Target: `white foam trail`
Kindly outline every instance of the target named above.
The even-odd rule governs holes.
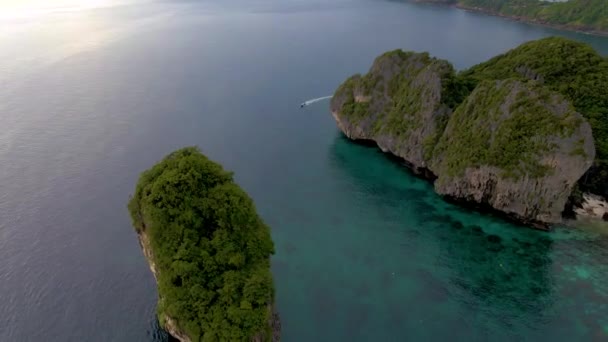
[[[329,99],[333,97],[333,95],[329,95],[331,96],[328,96],[312,99],[304,102],[303,104],[306,106],[307,106],[314,103],[328,99]]]

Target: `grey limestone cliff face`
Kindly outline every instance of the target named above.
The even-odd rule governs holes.
[[[448,62],[432,58],[426,53],[419,54],[395,50],[387,53],[377,58],[368,74],[364,76],[356,75],[345,82],[337,91],[330,104],[332,113],[342,131],[350,138],[356,140],[373,140],[384,152],[388,152],[409,162],[415,172],[422,172],[428,168],[429,156],[422,147],[435,142],[443,128],[451,112],[450,108],[442,102],[442,89],[448,77],[454,73],[452,66]]]
[[[393,51],[377,58],[368,74],[353,76],[338,88],[331,103],[331,111],[340,129],[352,140],[372,140],[384,151],[402,158],[413,171],[435,181],[435,191],[446,197],[488,207],[504,213],[520,222],[542,227],[561,221],[561,214],[575,184],[592,164],[595,152],[590,125],[562,96],[547,89],[534,80],[526,82],[513,80],[481,82],[470,94],[462,94],[450,63],[421,54]]]
[[[593,162],[595,151],[590,125],[570,104],[559,95],[543,88],[537,82],[503,81],[488,81],[480,84],[455,112],[439,142],[434,153],[434,167],[439,177],[435,183],[435,189],[439,194],[472,202],[488,205],[526,223],[556,223],[561,221],[561,215],[573,187]]]

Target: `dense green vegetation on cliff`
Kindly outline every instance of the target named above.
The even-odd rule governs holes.
[[[555,25],[562,25],[570,28],[577,29],[608,32],[608,5],[605,0],[571,0],[564,2],[552,2],[536,0],[417,0],[421,2],[428,2],[454,4],[467,8],[480,10],[500,15],[524,18],[532,21],[545,23]]]
[[[434,152],[441,156],[439,168],[441,172],[451,177],[461,175],[467,167],[494,166],[502,170],[502,177],[517,179],[525,175],[535,178],[545,176],[552,169],[541,162],[542,156],[556,148],[550,141],[553,137],[569,137],[583,122],[571,106],[565,105],[562,97],[541,86],[535,81],[520,82],[513,79],[503,81],[483,81],[476,87],[474,92],[456,110]],[[586,153],[575,148],[570,153]]]
[[[354,94],[354,87],[361,82],[365,87],[371,87],[370,82],[370,77],[361,77],[361,75],[354,75],[345,81],[337,91],[336,94],[343,94],[348,98],[343,108],[343,113],[351,118],[354,122],[358,122],[365,117],[368,113],[368,103],[355,101]]]
[[[411,138],[410,144],[422,139],[429,148],[425,155],[429,156],[447,122],[447,116],[450,108],[459,104],[470,93],[470,80],[458,77],[454,68],[449,62],[431,56],[427,53],[406,52],[401,50],[391,50],[376,58],[370,72],[364,75],[355,75],[346,80],[337,90],[334,97],[342,103],[340,115],[348,118],[350,123],[365,126],[369,124],[373,129],[369,137],[381,135],[397,136],[402,143]],[[434,129],[420,131],[429,119],[434,122]],[[374,118],[369,113],[376,113]]]
[[[608,194],[608,61],[588,46],[562,38],[548,38],[527,43],[481,64],[457,73],[449,62],[422,53],[390,51],[377,58],[367,74],[354,76],[340,86],[332,99],[330,108],[342,131],[351,139],[373,141],[384,151],[404,159],[413,171],[435,181],[435,190],[442,195],[493,207],[523,222],[537,224],[559,222],[567,202],[576,188],[604,196]]]
[[[249,341],[255,336],[262,336],[262,340],[269,340],[272,333],[269,328],[274,292],[269,259],[274,250],[269,230],[257,214],[253,202],[241,188],[235,184],[231,174],[199,152],[197,148],[189,147],[173,152],[153,167],[141,174],[135,193],[128,206],[134,226],[139,234],[144,234],[150,242],[150,246],[156,267],[159,297],[158,314],[162,326],[168,317],[175,321],[178,329],[195,341]]]
[[[473,85],[483,80],[495,80],[513,78],[524,80],[530,79],[536,80],[551,89],[560,93],[570,100],[578,112],[582,114],[589,122],[592,128],[596,149],[596,159],[593,167],[581,181],[581,187],[586,190],[606,196],[608,192],[608,60],[600,55],[589,45],[562,38],[551,37],[526,43],[512,50],[466,70],[459,75],[464,81]]]

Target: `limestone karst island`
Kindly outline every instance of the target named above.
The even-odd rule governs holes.
[[[269,229],[257,214],[253,202],[243,190],[233,182],[232,174],[200,153],[196,148],[190,147],[175,151],[141,175],[133,197],[129,203],[129,208],[142,250],[157,281],[159,300],[157,309],[159,324],[174,337],[181,341],[280,341],[280,322],[274,306],[274,289],[269,260],[274,251]]]
[[[344,82],[336,92],[331,103],[331,111],[339,127],[346,136],[354,140],[373,141],[382,150],[400,158],[417,174],[434,181],[435,191],[446,198],[493,210],[519,222],[541,228],[562,221],[562,217],[583,205],[583,192],[604,196],[608,195],[608,122],[604,119],[608,114],[608,61],[587,45],[562,38],[548,38],[526,43],[506,53],[458,73],[450,63],[423,53],[392,51],[377,57],[367,75],[355,75]]]
[[[467,10],[505,17],[525,22],[550,26],[563,29],[589,32],[602,35],[608,35],[608,5],[605,0],[411,0],[415,2],[450,5]]]

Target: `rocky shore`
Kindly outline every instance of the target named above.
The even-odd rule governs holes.
[[[141,173],[134,192],[129,201],[128,208],[140,246],[157,283],[158,300],[157,313],[159,325],[178,341],[279,341],[281,323],[275,309],[275,293],[270,260],[275,251],[269,228],[257,214],[253,200],[234,181],[233,174],[205,156],[195,145],[173,151],[149,169]]]
[[[467,11],[486,14],[503,18],[515,21],[561,30],[572,31],[582,33],[608,37],[608,31],[595,30],[595,29],[586,27],[569,25],[563,25],[552,23],[542,20],[527,17],[523,16],[517,16],[505,15],[497,12],[482,8],[478,7],[472,7],[460,5],[457,4],[453,7]]]
[[[163,314],[163,316],[159,317],[159,321],[164,330],[168,333],[175,339],[181,342],[190,342],[192,341],[184,332],[180,330],[178,324],[173,318]],[[158,270],[154,261],[149,239],[145,231],[145,225],[142,230],[137,232],[138,240],[144,256],[148,263],[151,271],[156,281],[157,279]],[[269,306],[268,310],[272,312],[268,323],[269,328],[272,332],[272,342],[280,342],[281,323],[280,318],[274,306]],[[264,334],[259,334],[258,336],[254,336],[251,341],[254,342],[265,342],[264,338]],[[164,299],[159,298],[159,302]]]
[[[432,4],[444,6],[448,6],[466,11],[500,17],[510,20],[561,30],[572,31],[585,34],[590,34],[600,36],[608,36],[608,31],[593,29],[595,28],[576,25],[565,25],[552,23],[547,21],[524,16],[508,15],[486,8],[475,6],[467,6],[462,4],[441,0],[413,0],[412,2],[424,4]]]
[[[349,139],[372,141],[383,151],[403,159],[406,165],[416,173],[434,182],[435,191],[447,199],[497,211],[516,221],[536,228],[547,229],[552,224],[562,222],[562,213],[575,184],[592,164],[596,153],[590,125],[563,96],[547,89],[538,82],[512,79],[481,81],[470,94],[460,85],[453,68],[449,62],[431,57],[427,54],[396,50],[384,54],[376,59],[366,75],[355,75],[341,85],[332,99],[330,108],[339,128]]]
[[[580,207],[575,208],[574,211],[577,216],[583,217],[587,217],[599,219],[603,219],[604,221],[608,221],[608,202],[602,198],[598,196],[591,194],[583,194],[583,200]]]

